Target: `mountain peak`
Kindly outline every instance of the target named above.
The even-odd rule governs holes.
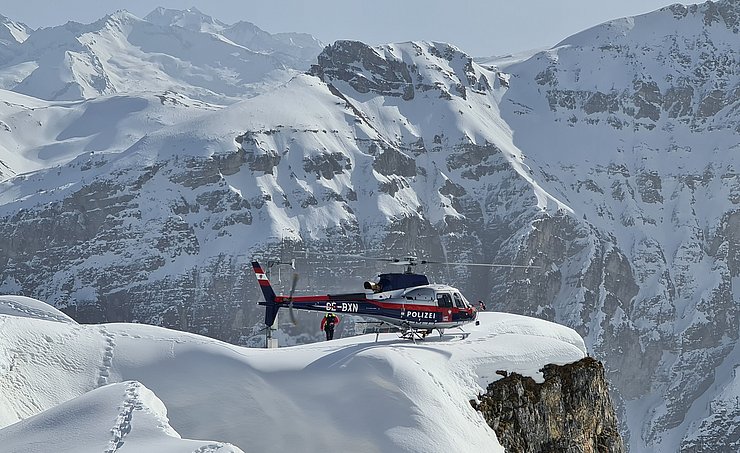
[[[372,92],[382,95],[401,97],[405,100],[413,99],[416,92],[439,91],[439,97],[450,99],[454,96],[465,98],[467,86],[475,91],[488,91],[492,87],[487,78],[473,62],[472,58],[451,44],[439,42],[415,41],[373,47],[359,41],[341,40],[325,48],[318,57],[318,64],[312,67],[311,73],[317,76],[327,83],[341,81],[348,83],[354,90],[360,93]]]
[[[176,26],[194,31],[211,32],[218,32],[224,29],[226,25],[210,16],[203,13],[195,7],[191,7],[185,10],[180,10],[158,7],[143,19],[154,24],[165,27]]]
[[[136,22],[140,22],[142,19],[126,10],[122,9],[110,14],[105,16],[100,20],[93,24],[127,24]]]
[[[649,43],[662,44],[665,33],[676,35],[696,36],[701,28],[707,26],[716,26],[727,29],[730,33],[736,34],[740,33],[740,2],[729,0],[721,0],[716,2],[709,1],[705,3],[689,5],[675,4],[667,6],[655,11],[635,16],[616,19],[594,26],[567,38],[555,46],[567,45],[592,47],[599,44],[610,45],[627,39]],[[662,30],[661,34],[654,33],[657,29]]]
[[[0,45],[3,41],[11,43],[21,43],[25,41],[33,30],[25,24],[11,20],[5,16],[0,15]]]

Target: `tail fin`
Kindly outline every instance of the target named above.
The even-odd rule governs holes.
[[[275,301],[276,295],[266,275],[257,261],[253,261],[252,264],[254,272],[264,296],[265,300],[265,326],[271,326],[274,324],[280,306]]]

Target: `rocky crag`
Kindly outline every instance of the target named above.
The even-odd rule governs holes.
[[[620,453],[625,451],[614,410],[608,390],[603,364],[593,358],[587,357],[577,362],[563,366],[547,365],[542,370],[544,382],[538,383],[530,377],[502,371],[503,378],[490,384],[484,394],[470,403],[482,413],[488,424],[494,429],[501,444],[509,451],[523,453],[544,453],[573,452],[596,453]]]

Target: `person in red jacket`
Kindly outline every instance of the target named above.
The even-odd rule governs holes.
[[[335,326],[340,322],[339,317],[338,317],[332,313],[327,313],[322,320],[321,325],[321,329],[325,332],[326,336],[326,340],[328,341],[333,339]]]

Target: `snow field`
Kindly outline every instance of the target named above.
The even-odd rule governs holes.
[[[491,429],[469,404],[496,375],[498,369],[520,372],[541,379],[537,371],[547,363],[569,363],[585,356],[584,343],[573,330],[545,321],[501,313],[481,312],[479,326],[466,326],[469,337],[433,335],[417,343],[399,339],[395,334],[369,335],[274,350],[246,349],[192,334],[139,324],[79,325],[65,320],[55,309],[40,310],[40,302],[30,300],[27,309],[18,309],[20,298],[4,298],[0,300],[0,414],[0,442],[8,452],[47,451],[51,442],[59,452],[113,451],[208,451],[313,452],[326,451],[391,452],[503,451]],[[216,439],[212,442],[182,440],[179,435],[192,439]],[[47,321],[55,316],[61,321]]]

